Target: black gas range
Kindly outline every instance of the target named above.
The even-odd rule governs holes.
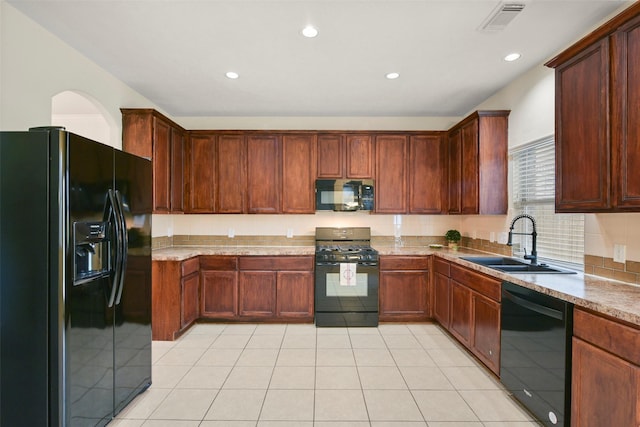
[[[366,227],[336,228],[320,227],[316,229],[315,321],[317,326],[378,326],[378,285],[379,281],[378,252],[370,246],[370,228]]]

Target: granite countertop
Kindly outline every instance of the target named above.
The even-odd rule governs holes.
[[[381,255],[425,255],[435,255],[482,273],[570,302],[577,306],[587,308],[640,326],[640,286],[582,273],[572,274],[511,274],[498,271],[461,259],[461,257],[494,255],[483,252],[462,248],[457,251],[452,251],[447,248],[435,249],[425,246],[408,246],[400,247],[380,245],[374,245]],[[303,255],[315,255],[315,246],[181,246],[153,250],[154,261],[182,261],[199,255],[262,256]]]
[[[221,245],[219,246],[176,246],[153,250],[152,257],[153,261],[182,261],[193,257],[202,255],[255,256],[274,256],[297,255],[315,255],[315,246],[239,246]]]

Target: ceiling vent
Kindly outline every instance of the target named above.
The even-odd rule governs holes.
[[[483,22],[478,31],[487,32],[503,31],[509,23],[523,10],[525,6],[524,4],[510,3],[500,3],[496,9],[494,9],[487,19]]]

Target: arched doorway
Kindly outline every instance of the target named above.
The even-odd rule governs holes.
[[[63,126],[69,131],[93,140],[113,146],[117,148],[121,148],[118,136],[118,128],[101,104],[89,95],[81,92],[68,90],[61,92],[52,97],[52,108],[51,125],[56,126]]]

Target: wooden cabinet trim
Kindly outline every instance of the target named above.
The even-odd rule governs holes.
[[[314,256],[240,256],[238,262],[239,269],[243,271],[249,270],[262,271],[312,271],[314,268]]]
[[[447,277],[450,277],[450,271],[451,263],[442,259],[438,257],[434,257],[434,271],[438,273],[442,274]]]
[[[210,256],[202,255],[199,258],[200,270],[237,270],[238,266],[238,257],[236,256],[208,255]]]
[[[453,264],[451,267],[451,278],[461,283],[482,295],[492,299],[497,302],[501,302],[501,281],[492,277],[475,272],[459,265]]]
[[[615,354],[624,359],[640,366],[640,329],[581,309],[575,307],[574,312],[574,326],[573,335],[610,352]]]
[[[425,271],[429,269],[430,256],[402,256],[386,255],[384,256],[380,256],[379,261],[379,266],[381,271],[388,270],[423,270]]]
[[[189,259],[182,262],[181,265],[181,272],[183,277],[188,275],[194,273],[198,272],[200,267],[199,258],[200,257],[194,257]]]

